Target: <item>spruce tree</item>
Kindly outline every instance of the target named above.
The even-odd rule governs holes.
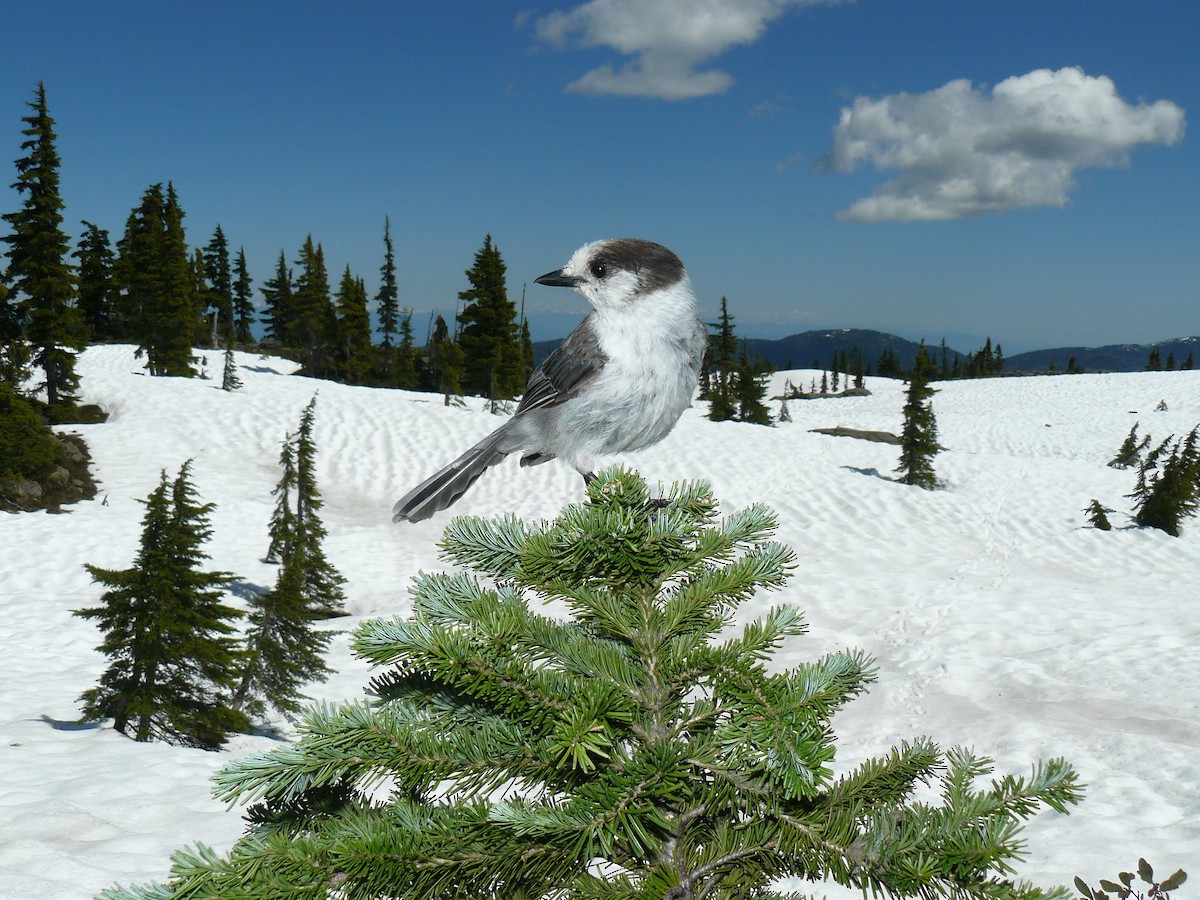
[[[202,253],[203,269],[207,285],[207,295],[205,299],[209,313],[216,316],[213,347],[225,345],[226,334],[234,334],[236,330],[234,315],[233,279],[229,253],[228,242],[219,223]]]
[[[450,406],[452,398],[460,398],[463,393],[463,384],[465,376],[465,360],[463,350],[452,338],[447,324],[442,316],[438,314],[430,339],[428,349],[428,361],[433,390],[443,394],[445,406]]]
[[[22,388],[29,375],[28,369],[29,355],[28,346],[23,337],[22,318],[15,299],[0,277],[0,383],[6,383],[16,390]]]
[[[273,563],[280,563],[286,550],[295,543],[294,533],[296,525],[292,498],[296,488],[295,448],[293,436],[289,433],[285,437],[281,447],[279,462],[281,473],[280,478],[272,492],[275,499],[275,506],[269,521],[268,532],[270,542],[263,561]]]
[[[233,272],[233,308],[235,339],[238,343],[247,344],[253,342],[252,324],[255,312],[251,288],[252,284],[243,247],[239,249]]]
[[[903,411],[904,422],[901,434],[901,453],[897,471],[900,475],[899,482],[929,490],[935,489],[938,484],[932,460],[941,449],[937,442],[937,430],[936,421],[930,400],[936,391],[928,384],[933,367],[921,342],[907,392]]]
[[[183,224],[184,214],[173,184],[168,182],[163,216],[164,226],[161,261],[159,306],[154,319],[156,334],[148,353],[151,373],[164,376],[191,377],[195,374],[192,368],[194,338],[202,319],[202,303],[190,263]]]
[[[1150,440],[1150,434],[1145,435],[1141,442],[1137,438],[1137,430],[1139,423],[1135,423],[1114,457],[1107,465],[1114,468],[1124,469],[1129,468],[1138,462],[1142,451],[1146,448]]]
[[[115,327],[116,287],[114,279],[115,255],[112,249],[108,231],[85,220],[81,223],[86,228],[73,255],[78,261],[78,306],[92,341],[106,341],[116,337]]]
[[[397,388],[415,390],[419,387],[418,364],[418,352],[414,345],[414,338],[412,324],[412,310],[407,308],[401,311],[399,322],[400,340],[394,351],[394,371],[390,382]]]
[[[463,387],[467,392],[487,397],[494,401],[512,399],[524,389],[522,377],[524,363],[518,336],[515,305],[508,299],[506,284],[506,267],[499,250],[493,243],[490,234],[485,237],[484,246],[476,253],[472,267],[465,272],[471,287],[459,293],[459,299],[465,301],[458,317],[459,328],[458,343],[462,350],[464,361]]]
[[[1,216],[12,231],[0,239],[8,244],[7,282],[24,337],[32,350],[32,362],[43,371],[47,401],[50,406],[73,403],[79,382],[75,369],[76,353],[87,345],[87,328],[75,303],[77,295],[75,271],[69,261],[69,241],[62,228],[64,206],[59,187],[59,163],[53,119],[49,116],[44,84],[38,83],[35,100],[27,104],[34,112],[21,120],[30,126],[21,132],[28,138],[20,146],[28,154],[16,160],[17,180],[12,186],[24,199],[21,209]]]
[[[1087,517],[1088,524],[1098,530],[1107,531],[1112,530],[1112,526],[1106,514],[1112,511],[1105,507],[1097,500],[1093,499],[1083,511]]]
[[[118,306],[118,333],[121,338],[136,341],[147,356],[147,368],[151,375],[191,377],[194,373],[191,366],[193,342],[201,325],[201,309],[193,260],[188,251],[183,223],[184,214],[173,185],[169,184],[164,195],[162,183],[152,185],[144,192],[140,206],[133,211],[127,221],[125,235],[118,243],[117,280],[122,292]]]
[[[268,706],[291,718],[302,709],[301,687],[308,682],[325,680],[332,671],[324,662],[323,656],[332,638],[332,633],[315,630],[312,624],[318,617],[311,608],[305,593],[305,560],[298,544],[286,550],[274,587],[250,600],[249,625],[245,640],[246,662],[239,685],[232,698],[233,707],[254,716],[263,717]]]
[[[299,335],[298,316],[293,288],[292,272],[288,267],[284,251],[280,250],[274,277],[264,282],[260,290],[266,302],[266,308],[261,320],[264,324],[266,338],[281,347],[296,347],[300,346]]]
[[[385,216],[384,245],[385,249],[384,260],[380,270],[380,286],[375,299],[380,324],[378,329],[382,335],[382,343],[385,353],[389,353],[393,345],[393,337],[397,334],[400,317],[400,310],[398,302],[398,289],[396,279],[394,246],[390,232],[390,219]]]
[[[772,421],[769,409],[766,404],[768,366],[760,360],[751,361],[746,341],[743,339],[736,372],[736,389],[737,417],[739,421],[763,425],[771,425]]]
[[[1138,525],[1157,528],[1173,536],[1179,536],[1183,520],[1195,515],[1200,508],[1200,426],[1196,426],[1182,441],[1170,436],[1147,455],[1139,467],[1137,483],[1133,492],[1129,495],[1135,502],[1135,519]]]
[[[164,230],[163,212],[165,201],[161,183],[155,183],[144,191],[139,206],[132,210],[127,220],[123,236],[117,243],[118,254],[114,274],[119,288],[114,335],[118,339],[136,342],[143,351],[148,347],[153,333],[152,318],[155,314],[160,293],[159,274]]]
[[[298,272],[293,297],[296,315],[297,335],[305,352],[304,373],[314,377],[328,376],[329,354],[337,329],[336,313],[331,299],[323,249],[320,244],[315,244],[309,234],[296,261]]]
[[[75,615],[96,620],[105,637],[98,649],[111,660],[97,685],[81,695],[85,722],[113,718],[116,730],[140,741],[158,740],[208,749],[220,747],[230,731],[247,730],[248,720],[228,706],[227,691],[235,685],[240,661],[231,623],[240,613],[222,602],[225,587],[233,577],[228,573],[200,569],[208,556],[201,548],[210,535],[209,514],[214,506],[198,502],[187,462],[172,483],[164,470],[157,488],[146,498],[139,552],[131,568],[116,571],[86,564],[94,580],[107,588],[99,606],[77,610]]]
[[[733,323],[735,318],[729,313],[727,297],[722,297],[720,316],[717,323],[707,323],[710,330],[709,343],[704,363],[709,374],[708,384],[709,418],[714,421],[724,421],[736,418],[738,411],[738,387],[737,382],[738,346]]]
[[[972,900],[1065,900],[1067,893],[1010,880],[1023,847],[1020,824],[1046,806],[1063,813],[1082,796],[1075,771],[1061,758],[1037,763],[1028,777],[1006,775],[985,782],[992,760],[965,749],[942,750],[926,737],[898,744],[835,777],[834,715],[874,681],[873,664],[859,651],[836,652],[786,668],[772,657],[806,632],[799,609],[779,604],[749,622],[737,612],[757,591],[782,588],[795,564],[793,551],[771,540],[777,522],[767,507],[754,504],[722,520],[707,484],[674,485],[665,501],[651,499],[645,482],[629,471],[607,470],[588,486],[588,503],[567,507],[553,523],[467,517],[452,521],[441,544],[448,560],[466,571],[415,577],[411,617],[365,622],[354,632],[353,651],[383,670],[360,702],[308,711],[297,744],[232,763],[215,779],[220,800],[254,800],[248,831],[225,857],[205,847],[176,853],[169,885],[111,891],[108,898],[386,897],[425,900],[477,897],[708,900],[783,897],[770,886],[779,878],[829,881],[875,896]],[[566,619],[546,614],[548,601],[566,611]]]
[[[314,437],[316,397],[314,396],[303,412],[295,441],[296,484],[295,523],[292,548],[300,552],[303,562],[303,593],[306,602],[315,615],[322,617],[346,615],[344,588],[345,579],[325,556],[323,541],[327,534],[320,515],[323,503],[317,483],[315,470],[316,448]]]
[[[237,373],[237,367],[233,347],[233,333],[227,335],[223,361],[222,390],[229,392],[235,391],[242,387],[242,383]]]
[[[355,278],[347,264],[344,271],[336,297],[336,305],[339,318],[337,324],[339,339],[338,356],[338,367],[341,380],[351,384],[363,384],[371,367],[371,329],[367,293],[361,278]]]
[[[323,503],[316,480],[315,469],[316,446],[313,438],[316,399],[315,395],[303,411],[298,432],[286,436],[279,456],[281,476],[273,492],[276,502],[268,528],[270,539],[265,561],[283,563],[290,553],[296,552],[301,562],[301,590],[306,603],[316,617],[326,617],[344,614],[344,579],[324,554],[323,541],[327,533],[320,516]]]

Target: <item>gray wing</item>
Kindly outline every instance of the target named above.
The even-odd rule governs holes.
[[[543,362],[531,375],[515,416],[535,409],[557,405],[577,395],[582,388],[601,371],[608,359],[601,349],[593,321],[593,314],[589,313],[582,323]]]

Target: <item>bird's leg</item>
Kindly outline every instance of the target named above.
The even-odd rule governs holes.
[[[583,478],[586,489],[596,477],[595,472],[584,472],[586,473],[581,473]]]

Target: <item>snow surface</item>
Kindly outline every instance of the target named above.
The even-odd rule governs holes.
[[[993,379],[940,384],[933,403],[945,451],[935,461],[947,489],[932,493],[894,483],[895,446],[808,433],[816,426],[898,431],[903,384],[868,378],[870,397],[791,402],[794,421],[774,428],[708,421],[693,407],[670,437],[655,448],[625,458],[652,482],[708,479],[726,511],[764,500],[780,513],[780,538],[798,550],[800,565],[786,591],[754,598],[743,614],[784,601],[804,609],[812,632],[788,645],[783,665],[849,646],[867,649],[878,661],[879,684],[838,717],[839,766],[847,767],[918,734],[992,755],[1000,772],[1028,773],[1035,759],[1065,755],[1088,783],[1087,797],[1068,817],[1046,812],[1028,828],[1029,854],[1020,874],[1043,886],[1112,876],[1144,855],[1160,873],[1200,863],[1200,520],[1188,523],[1181,538],[1131,526],[1127,499],[1135,474],[1105,466],[1136,420],[1158,440],[1200,423],[1200,371]],[[218,380],[151,379],[127,346],[90,347],[80,358],[84,399],[110,411],[107,424],[74,427],[90,445],[102,493],[67,513],[0,516],[0,898],[88,898],[107,885],[165,878],[173,849],[198,840],[225,849],[242,833],[241,812],[211,799],[209,776],[234,757],[274,745],[277,737],[238,736],[220,753],[133,742],[104,725],[81,725],[77,699],[105,667],[95,624],[70,615],[101,596],[82,566],[126,567],[137,548],[144,496],[189,458],[200,497],[215,504],[212,567],[236,572],[248,587],[272,585],[275,567],[262,563],[280,443],[314,393],[319,393],[315,433],[329,557],[346,577],[351,617],[326,626],[346,630],[364,618],[408,612],[407,583],[418,570],[443,570],[436,546],[449,513],[417,525],[390,522],[393,500],[496,425],[479,400],[448,409],[437,396],[338,385],[290,376],[288,362],[238,354],[242,391],[219,390],[219,356],[208,361]],[[486,475],[452,512],[547,518],[582,495],[579,476],[557,464],[522,470],[511,460]],[[370,671],[349,654],[344,633],[330,648],[336,676],[308,691],[315,700],[359,697]],[[1084,527],[1083,507],[1094,498],[1117,510],[1109,534]],[[813,373],[796,372],[776,375],[804,385]]]

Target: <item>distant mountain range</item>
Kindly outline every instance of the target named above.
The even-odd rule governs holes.
[[[873,372],[883,351],[891,348],[903,368],[910,369],[914,363],[919,344],[892,334],[866,329],[838,329],[810,331],[773,340],[749,338],[747,344],[750,355],[763,357],[777,369],[831,368],[835,353],[845,351],[852,357],[856,349]],[[1158,349],[1163,367],[1167,366],[1169,357],[1173,356],[1176,368],[1182,366],[1191,354],[1196,365],[1200,363],[1200,335],[1146,344],[1125,344],[1096,347],[1062,347],[1027,352],[1005,357],[1004,372],[1025,372],[1066,371],[1072,358],[1076,366],[1090,372],[1128,372],[1145,370],[1152,349]],[[535,342],[535,356],[538,363],[562,341]],[[940,368],[942,349],[940,344],[927,344],[927,350]],[[946,347],[947,361],[952,367],[956,358],[963,358],[970,354]]]

